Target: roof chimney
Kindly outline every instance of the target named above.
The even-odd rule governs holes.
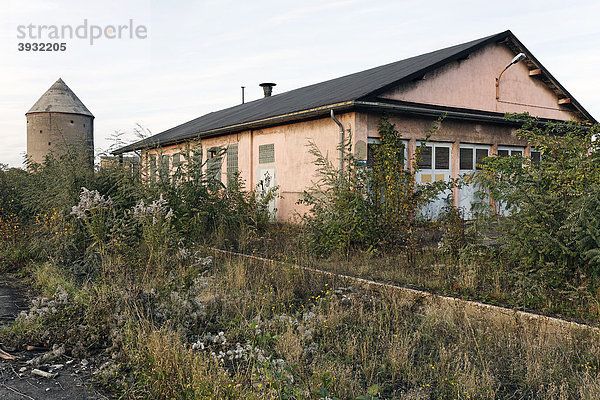
[[[264,93],[264,97],[269,97],[271,96],[273,87],[277,85],[274,83],[262,83],[258,85],[263,88]]]

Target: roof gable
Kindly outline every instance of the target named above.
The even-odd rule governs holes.
[[[516,53],[504,43],[490,43],[468,54],[467,58],[453,62],[449,62],[413,81],[403,82],[386,92],[379,94],[380,99],[482,111],[496,113],[528,113],[540,118],[560,120],[580,120],[578,113],[567,103],[561,104],[562,97],[554,90],[552,85],[540,79],[542,75],[537,67],[532,68],[525,61],[515,64],[505,71],[501,79],[499,89],[499,99],[496,99],[496,90],[495,81],[501,71],[508,65]]]

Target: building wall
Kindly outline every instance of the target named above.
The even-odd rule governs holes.
[[[499,101],[496,100],[495,78],[515,55],[504,44],[492,44],[470,55],[467,59],[451,63],[427,74],[425,79],[401,85],[381,96],[388,99],[503,113],[510,112],[527,112],[534,116],[563,120],[577,120],[576,115],[566,106],[559,106],[557,96],[542,81],[529,76],[529,69],[524,62],[511,66],[502,76]],[[203,158],[208,159],[208,149],[238,144],[238,169],[248,189],[256,190],[267,173],[271,183],[278,186],[280,198],[276,199],[277,219],[281,221],[292,220],[297,214],[306,212],[308,208],[298,203],[303,193],[316,179],[316,166],[307,146],[311,139],[337,168],[339,162],[338,149],[338,126],[328,117],[254,130],[202,140]],[[447,119],[428,140],[450,149],[451,159],[449,171],[439,175],[443,179],[457,178],[466,171],[460,168],[461,149],[480,147],[486,149],[490,155],[497,155],[499,146],[513,146],[529,157],[531,149],[526,142],[515,135],[515,129],[508,125]],[[353,150],[358,160],[366,160],[368,143],[378,137],[377,127],[383,115],[375,113],[350,112],[338,116],[348,133],[352,134]],[[436,119],[404,115],[388,115],[389,120],[395,124],[403,138],[407,140],[407,157],[412,158],[420,140],[424,140]],[[259,158],[260,145],[274,145],[274,162],[261,165]],[[452,201],[455,207],[474,195],[463,189],[453,189]],[[151,151],[168,155],[182,151],[189,143]],[[227,157],[224,157],[221,173],[222,182],[227,182]],[[432,179],[438,179],[438,174],[432,171]]]
[[[339,163],[339,155],[337,150],[339,139],[339,127],[328,117],[319,119],[294,123],[270,128],[248,130],[234,134],[202,139],[201,144],[204,162],[209,156],[209,149],[218,147],[225,148],[230,144],[238,144],[238,169],[247,189],[256,190],[261,181],[261,173],[274,171],[274,184],[278,186],[279,198],[276,199],[276,218],[281,221],[288,221],[294,219],[297,212],[302,213],[306,211],[306,207],[296,203],[301,199],[303,191],[309,187],[316,178],[316,169],[313,156],[309,152],[308,144],[313,141],[317,146],[333,163],[337,167]],[[198,144],[190,142],[147,151],[142,154],[142,171],[147,180],[150,176],[149,155],[155,155],[158,161],[163,154],[172,157],[173,154],[186,152],[188,147],[192,148]],[[337,116],[346,129],[346,136],[351,131],[354,144],[360,140],[366,141],[366,125],[362,125],[362,130],[355,135],[355,113],[345,113]],[[274,163],[260,163],[259,156],[260,145],[274,145]],[[223,183],[227,183],[227,155],[222,160],[221,179]]]
[[[82,151],[86,153],[92,164],[94,159],[93,148],[93,117],[84,115],[61,113],[33,113],[27,115],[27,154],[31,161],[38,163],[43,163],[45,156],[51,152],[57,155],[65,154],[70,145],[75,151]]]
[[[566,105],[558,105],[558,99],[554,92],[538,78],[529,76],[529,69],[524,61],[513,65],[505,71],[501,78],[499,101],[496,100],[496,78],[514,57],[514,53],[503,44],[491,44],[471,54],[466,59],[449,63],[427,74],[424,79],[401,85],[380,96],[388,99],[504,113],[519,113],[526,112],[539,117],[563,120],[577,120],[576,115]]]

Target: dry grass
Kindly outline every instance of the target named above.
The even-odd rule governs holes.
[[[246,279],[245,290],[263,293],[260,297],[236,296],[239,310],[251,309],[237,325],[232,325],[230,332],[243,337],[251,319],[258,314],[266,320],[282,315],[298,318],[309,308],[316,314],[309,326],[315,331],[312,340],[307,340],[302,331],[288,324],[270,326],[271,333],[275,338],[269,350],[285,359],[297,372],[297,382],[306,382],[307,388],[313,391],[323,386],[340,398],[353,398],[374,390],[386,398],[535,398],[556,399],[600,396],[596,380],[600,354],[599,338],[586,331],[575,331],[569,336],[537,335],[535,329],[497,320],[473,320],[460,309],[444,306],[422,305],[407,301],[393,292],[375,292],[360,288],[342,295],[333,293],[337,283],[332,281],[319,281],[313,276],[304,276],[300,273],[290,280],[290,273],[273,265],[223,259],[222,264],[231,285],[229,289],[242,289],[241,282]],[[300,349],[312,343],[318,345],[318,352],[308,358]],[[291,287],[306,294],[311,296],[292,296]],[[294,308],[281,306],[293,302]]]
[[[39,269],[35,276],[39,283],[48,287],[68,286],[77,300],[77,312],[60,323],[73,326],[75,317],[94,322],[110,343],[119,365],[118,373],[104,382],[123,398],[177,399],[224,398],[274,399],[287,398],[329,398],[444,399],[600,399],[600,336],[588,330],[577,329],[566,335],[554,335],[539,331],[541,326],[517,324],[514,320],[470,317],[462,308],[405,298],[395,290],[352,287],[346,282],[271,263],[218,257],[212,270],[200,270],[194,265],[178,265],[167,275],[155,276],[154,287],[123,286],[124,282],[101,283],[78,289],[49,266]],[[193,290],[193,297],[204,305],[205,315],[190,325],[191,318],[180,305],[188,290]],[[47,321],[47,325],[31,324],[30,329],[54,330],[55,337],[64,337],[57,321]],[[152,301],[165,303],[171,315],[166,319],[156,319]],[[252,349],[243,360],[229,359],[226,352],[235,350],[238,345]],[[205,338],[223,331],[227,343],[214,344]],[[158,293],[145,302],[140,301],[144,289]],[[193,344],[202,340],[205,348],[193,348]]]

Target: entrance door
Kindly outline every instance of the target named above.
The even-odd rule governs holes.
[[[421,157],[418,163],[419,167],[419,171],[416,175],[416,180],[418,184],[422,184],[440,181],[449,181],[451,178],[452,152],[452,143],[427,142],[424,146],[420,153]],[[446,190],[428,204],[421,209],[420,216],[427,219],[436,219],[448,204],[448,199],[451,199],[452,194],[451,190]]]
[[[484,158],[489,156],[490,146],[486,145],[462,144],[459,145],[459,174],[463,177],[473,173],[480,169]],[[474,217],[473,212],[473,203],[478,202],[484,202],[489,205],[489,200],[487,196],[482,200],[478,195],[482,190],[479,185],[471,182],[462,184],[464,185],[459,189],[459,207],[465,219],[471,219]]]

